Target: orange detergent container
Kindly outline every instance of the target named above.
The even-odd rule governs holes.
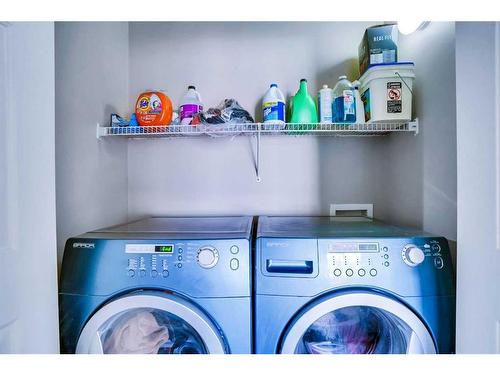
[[[168,96],[160,91],[148,91],[140,94],[136,103],[136,109],[135,111],[138,122],[140,126],[163,126],[171,124],[173,113],[173,108],[172,103]]]

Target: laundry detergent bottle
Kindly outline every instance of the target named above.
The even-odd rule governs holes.
[[[332,111],[333,123],[352,123],[356,122],[355,93],[351,83],[346,76],[340,76],[338,81],[335,86],[333,90],[334,101],[333,104]]]
[[[307,79],[301,79],[299,89],[293,98],[291,109],[290,123],[303,124],[315,124],[318,122],[318,118],[316,106],[315,101],[308,91],[307,83]]]
[[[191,124],[191,120],[195,114],[203,110],[203,106],[200,94],[196,90],[195,86],[189,85],[187,91],[181,100],[179,110],[180,121],[182,125],[187,125]]]
[[[263,117],[263,121],[265,125],[265,128],[275,129],[274,128],[282,129],[285,125],[285,107],[286,105],[284,96],[277,84],[272,83],[264,96],[262,105]]]

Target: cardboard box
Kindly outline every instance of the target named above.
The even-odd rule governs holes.
[[[396,24],[385,24],[367,28],[358,49],[359,56],[360,74],[361,76],[370,66],[378,64],[389,64],[397,62],[398,29]]]

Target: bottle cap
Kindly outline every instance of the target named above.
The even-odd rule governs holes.
[[[307,79],[304,78],[299,81],[301,82],[307,82]]]
[[[323,85],[323,89],[328,89],[328,85]]]
[[[195,90],[196,89],[195,86],[191,85],[189,87],[188,85],[188,90],[191,89]]]
[[[275,83],[273,83],[269,86],[272,87],[277,87],[279,86]]]
[[[345,75],[341,75],[343,76],[339,76],[339,80],[346,79],[347,79],[347,76]]]

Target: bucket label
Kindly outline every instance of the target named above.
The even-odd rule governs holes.
[[[278,101],[269,101],[263,103],[263,122],[275,120],[281,121],[285,121],[285,103]]]
[[[361,97],[362,100],[364,105],[364,109],[365,113],[364,114],[366,123],[367,122],[371,119],[371,115],[370,96],[370,89],[366,89],[368,90],[364,91]]]
[[[402,113],[402,82],[387,82],[387,113]]]

